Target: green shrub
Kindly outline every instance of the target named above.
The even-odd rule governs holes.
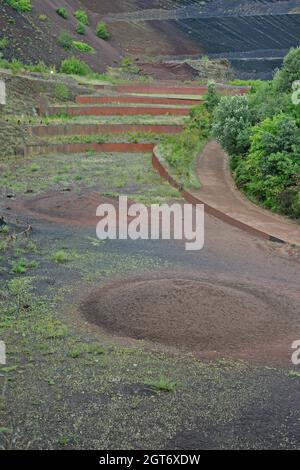
[[[193,129],[197,129],[201,134],[205,138],[209,136],[211,130],[212,120],[212,116],[210,112],[205,108],[203,104],[200,104],[200,105],[193,107],[190,112],[190,119],[188,125],[189,128]]]
[[[294,82],[299,80],[300,60],[300,47],[290,51],[284,60],[283,66],[277,73],[273,81],[265,82],[255,81],[252,85],[250,94],[243,97],[222,98],[214,113],[213,132],[218,140],[231,157],[230,161],[237,185],[244,190],[251,200],[258,202],[268,208],[296,218],[300,218],[300,106],[294,103],[291,96]]]
[[[88,64],[87,64],[83,61],[73,56],[69,58],[64,60],[61,65],[60,71],[61,73],[85,76],[91,73],[92,71]]]
[[[47,21],[48,17],[46,16],[48,15],[43,14],[39,15],[39,20],[43,22]]]
[[[254,119],[252,111],[250,109],[248,101],[248,96],[242,96],[222,97],[219,104],[214,113],[214,120],[212,128],[213,133],[219,142],[230,155],[242,155],[246,153],[250,145],[250,132]]]
[[[10,63],[10,68],[14,74],[18,73],[19,72],[23,69],[23,65],[22,62],[16,59],[12,59],[12,61]]]
[[[104,22],[100,22],[97,24],[96,31],[96,35],[100,38],[104,40],[108,40],[110,36],[109,32],[108,32],[106,24]]]
[[[64,8],[58,8],[57,10],[56,8],[56,13],[63,18],[66,19],[68,18],[68,13],[66,9]]]
[[[131,57],[124,57],[121,62],[121,68],[126,72],[132,73],[133,74],[137,74],[140,72],[139,67],[135,64],[134,63]]]
[[[65,30],[61,32],[58,37],[58,42],[60,46],[67,50],[68,50],[72,49],[73,45],[73,39],[71,35],[66,31]]]
[[[52,70],[42,61],[39,61],[38,63],[28,66],[28,70],[32,72],[39,73],[48,73]]]
[[[18,12],[31,12],[32,8],[31,0],[5,0],[8,5]]]
[[[249,106],[253,113],[254,122],[257,123],[262,121],[268,117],[272,117],[276,114],[281,112],[285,112],[292,104],[290,95],[283,93],[278,93],[275,87],[273,82],[262,82],[257,85],[255,90],[256,91],[248,95]]]
[[[214,83],[210,83],[208,86],[208,91],[204,96],[204,105],[208,112],[213,112],[214,110],[218,105],[221,99],[221,95],[217,91]]]
[[[81,35],[84,35],[85,33],[85,28],[84,24],[80,23],[79,22],[76,28],[76,32]]]
[[[70,258],[69,254],[63,250],[59,250],[53,254],[51,260],[59,264],[63,264],[68,262]]]
[[[70,96],[70,92],[68,87],[63,83],[59,83],[57,84],[56,84],[54,92],[55,96],[55,98],[59,101],[68,101]]]
[[[272,118],[268,118],[254,127],[252,130],[250,151],[246,157],[239,160],[235,170],[236,181],[239,187],[242,187],[249,196],[261,203],[268,208],[286,213],[297,218],[299,210],[299,186],[298,189],[300,170],[300,138],[299,129],[295,120],[290,116],[283,114],[279,114]]]
[[[73,41],[73,47],[81,52],[90,53],[95,53],[95,49],[86,43],[81,41]]]
[[[12,273],[17,274],[22,274],[26,273],[27,268],[27,264],[25,259],[21,258],[23,259],[21,259],[17,261],[13,262],[11,270]]]
[[[87,14],[84,9],[80,9],[76,11],[75,11],[74,15],[77,20],[84,25],[88,25],[89,23],[89,19]]]
[[[37,172],[40,168],[38,164],[34,163],[30,166],[30,171],[33,172]]]
[[[299,75],[300,71],[300,47],[298,47],[290,50],[290,51],[285,58],[283,64],[282,68],[278,71],[274,79],[277,90],[281,92],[292,92],[292,86],[293,82],[300,79]]]
[[[9,42],[8,38],[4,37],[5,38],[0,39],[0,51],[4,50],[7,46],[8,46]]]

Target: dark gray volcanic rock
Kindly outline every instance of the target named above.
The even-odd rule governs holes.
[[[300,45],[300,0],[277,1],[271,0],[212,0],[205,2],[195,0],[175,1],[144,1],[139,2],[122,2],[122,11],[108,9],[105,16],[107,21],[112,24],[122,22],[146,24],[155,31],[163,29],[167,32],[176,30],[190,39],[190,44],[212,57],[222,56],[231,60],[233,65],[237,70],[240,76],[258,76],[264,78],[270,78],[274,69],[281,65],[282,58],[291,47]],[[179,54],[184,55],[182,48]],[[134,3],[137,5],[134,12]]]

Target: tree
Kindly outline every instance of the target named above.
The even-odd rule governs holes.
[[[222,97],[219,104],[214,113],[214,123],[212,129],[213,133],[218,141],[227,152],[231,155],[244,155],[250,147],[250,130],[253,123],[253,114],[250,109],[247,96],[234,96],[232,97]]]
[[[290,50],[290,51],[285,58],[283,64],[282,68],[278,71],[275,77],[275,85],[278,91],[283,92],[292,92],[292,86],[294,81],[300,80],[300,47],[298,47]]]

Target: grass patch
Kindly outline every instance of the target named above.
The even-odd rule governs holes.
[[[0,51],[2,51],[8,46],[9,42],[8,38],[4,37],[5,38],[0,39]]]
[[[94,48],[88,44],[84,42],[80,41],[73,41],[73,47],[81,52],[88,53],[92,53],[92,54],[96,52]]]
[[[10,231],[10,227],[6,224],[2,225],[0,227],[0,233],[5,234],[3,235],[8,235]]]
[[[110,37],[110,35],[108,31],[107,27],[105,23],[100,21],[97,25],[96,28],[96,33],[97,37],[98,37],[104,40],[108,40]]]
[[[88,15],[86,11],[82,9],[78,9],[78,10],[74,12],[74,16],[80,23],[84,25],[88,25],[89,23],[89,19]]]
[[[68,262],[73,259],[74,259],[75,255],[72,251],[72,253],[67,252],[63,250],[58,250],[53,254],[51,258],[52,260],[53,261],[58,264],[64,264]]]
[[[25,274],[27,271],[27,269],[34,269],[38,267],[39,265],[37,261],[33,260],[34,261],[29,261],[24,258],[20,258],[20,259],[12,263],[11,273],[18,274]]]
[[[61,17],[65,19],[69,18],[68,17],[68,13],[66,9],[62,7],[61,8],[57,8],[56,11],[57,14]]]
[[[76,25],[76,30],[77,34],[84,35],[85,35],[85,25],[81,23],[78,23],[77,27]]]
[[[289,376],[293,377],[297,377],[300,378],[300,371],[290,371],[289,374]]]
[[[162,183],[161,179],[151,166],[151,154],[131,154],[121,153],[111,154],[92,151],[84,154],[65,155],[61,154],[34,158],[26,157],[21,160],[15,156],[4,158],[6,171],[0,175],[0,186],[8,188],[15,193],[24,192],[29,188],[35,192],[68,187],[73,190],[79,191],[83,188],[93,188],[101,193],[125,194],[130,198],[147,204],[167,202],[171,200],[180,198],[179,193],[167,183]],[[40,168],[34,172],[35,179],[30,168],[32,164],[37,164]],[[0,157],[0,166],[3,161]]]
[[[156,381],[152,381],[148,382],[148,385],[153,389],[158,392],[170,392],[174,393],[176,390],[176,386],[177,386],[175,382],[170,380],[170,379],[163,377],[160,378],[160,379]]]
[[[31,12],[32,8],[31,0],[5,0],[5,2],[15,10],[18,12],[23,13]]]
[[[87,354],[94,355],[101,355],[105,353],[105,349],[97,344],[80,343],[75,345],[69,350],[69,355],[74,359],[81,357]]]

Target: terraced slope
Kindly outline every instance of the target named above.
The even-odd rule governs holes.
[[[117,208],[119,195],[127,195],[129,200],[146,203],[183,202],[180,192],[164,181],[152,167],[151,152],[133,153],[130,146],[142,143],[154,145],[158,134],[124,134],[124,127],[133,126],[143,132],[153,125],[176,128],[184,123],[185,117],[168,115],[160,116],[73,116],[63,115],[40,117],[30,114],[26,120],[28,137],[41,140],[44,145],[64,143],[96,143],[99,138],[106,144],[129,144],[129,151],[116,153],[91,150],[80,153],[57,153],[20,156],[6,154],[0,158],[0,208],[10,230],[0,230],[1,316],[1,337],[8,346],[8,365],[1,367],[0,384],[3,395],[0,410],[1,425],[7,432],[0,433],[0,448],[71,449],[276,449],[299,449],[300,424],[299,367],[291,364],[291,343],[300,336],[299,321],[300,291],[299,267],[300,253],[293,247],[262,240],[206,214],[205,219],[205,245],[202,251],[187,253],[181,240],[99,240],[95,237],[96,209],[100,203],[110,203]],[[90,105],[97,105],[98,96],[106,97],[113,92],[104,89],[89,96]],[[20,232],[29,223],[32,228],[29,237],[22,238]],[[123,91],[115,90],[115,96],[133,96]]]

